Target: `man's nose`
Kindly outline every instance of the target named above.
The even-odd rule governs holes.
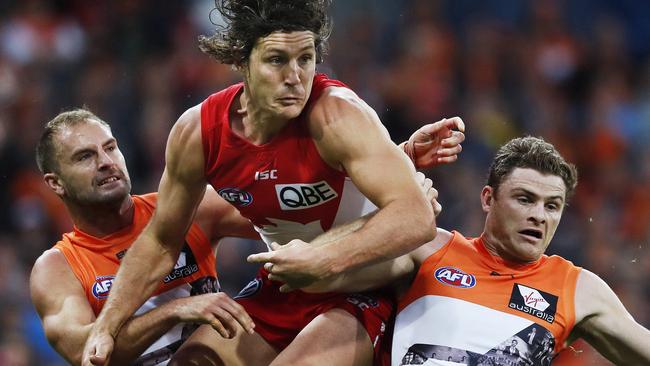
[[[106,152],[104,150],[100,150],[98,154],[98,168],[100,169],[113,166],[115,163],[114,159]]]
[[[545,223],[546,219],[546,213],[545,208],[543,203],[539,203],[541,204],[536,204],[531,208],[530,215],[529,219],[537,224],[541,224]]]
[[[285,83],[289,85],[295,85],[300,83],[300,68],[297,62],[298,61],[292,60],[294,61],[289,62],[286,69],[285,74]]]

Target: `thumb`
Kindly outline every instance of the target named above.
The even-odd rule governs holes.
[[[90,356],[90,362],[92,365],[101,366],[105,365],[107,362],[107,356],[105,353],[101,354],[98,350],[95,354]]]
[[[295,289],[291,287],[291,286],[287,284],[283,284],[279,289],[280,292],[282,293],[286,293],[294,291]]]
[[[282,248],[282,245],[281,245],[276,242],[272,242],[270,245],[271,249],[274,250],[274,251],[279,249]]]
[[[414,133],[412,137],[418,137],[422,138],[422,135],[427,136],[427,137],[435,134],[439,131],[444,127],[446,126],[448,120],[443,118],[442,120],[433,123],[427,124],[421,127]]]

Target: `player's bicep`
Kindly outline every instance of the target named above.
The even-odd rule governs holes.
[[[338,90],[315,106],[311,116],[316,121],[313,125],[316,131],[312,133],[315,137],[316,144],[324,159],[332,165],[340,164],[363,194],[380,207],[397,198],[416,195],[423,196],[415,178],[415,169],[408,159],[391,140],[375,112],[360,99],[343,90]]]
[[[72,272],[63,255],[56,249],[46,251],[34,264],[30,280],[30,291],[33,303],[42,321],[44,331],[48,340],[57,351],[69,361],[78,360],[95,317],[81,285]]]
[[[200,105],[187,111],[173,127],[168,140],[166,152],[166,165],[159,187],[157,205],[151,224],[151,230],[161,242],[181,242],[190,225],[198,205],[205,191],[204,162],[200,125]]]
[[[617,364],[636,364],[642,361],[646,363],[650,361],[650,350],[647,346],[650,342],[650,332],[635,321],[609,286],[596,275],[583,269],[578,278],[576,289],[576,324],[572,338],[582,337],[602,354],[610,360]]]

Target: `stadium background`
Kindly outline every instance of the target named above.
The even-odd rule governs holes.
[[[346,82],[375,108],[397,142],[421,125],[451,115],[462,116],[469,129],[460,162],[428,172],[439,191],[444,210],[438,221],[441,227],[459,229],[467,235],[479,235],[483,217],[478,197],[490,159],[497,146],[511,137],[527,134],[541,136],[555,144],[566,157],[578,165],[581,177],[577,194],[566,212],[550,249],[604,277],[639,322],[650,327],[650,143],[650,2],[627,0],[506,1],[432,0],[342,0],[334,2],[332,13],[335,24],[330,55],[320,69]],[[72,227],[61,203],[43,184],[34,162],[34,148],[43,124],[64,109],[85,105],[111,124],[130,167],[134,194],[155,191],[163,166],[163,152],[169,128],[182,111],[239,78],[227,67],[217,64],[196,49],[197,34],[210,34],[212,27],[208,17],[213,4],[210,0],[176,1],[120,0],[116,1],[2,0],[0,8],[0,365],[59,365],[64,364],[47,346],[28,295],[28,276],[35,258]],[[219,271],[224,288],[231,294],[247,281],[254,268],[241,259],[249,252],[263,249],[258,243],[227,239],[219,250]],[[598,358],[582,344],[568,352],[558,364],[594,364]]]

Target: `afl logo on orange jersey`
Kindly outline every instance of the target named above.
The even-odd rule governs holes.
[[[92,287],[92,295],[98,299],[106,299],[108,296],[115,276],[100,276],[96,277],[96,280]]]
[[[443,267],[436,269],[434,275],[437,280],[443,284],[459,288],[473,288],[476,284],[476,279],[474,275],[468,274],[459,269],[453,267],[447,266],[449,267]]]

